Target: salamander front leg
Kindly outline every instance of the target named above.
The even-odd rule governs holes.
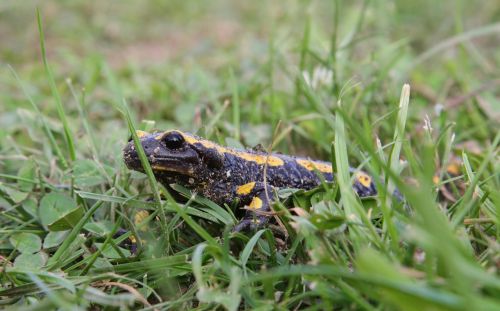
[[[252,199],[250,203],[246,207],[246,212],[244,218],[234,227],[233,232],[238,232],[250,230],[254,230],[260,228],[264,226],[268,223],[270,216],[266,214],[271,211],[270,204],[269,200],[267,199],[266,192],[262,190],[255,194]],[[269,186],[268,191],[269,196],[273,196],[272,188]]]

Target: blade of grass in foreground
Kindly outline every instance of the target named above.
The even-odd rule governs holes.
[[[62,259],[69,248],[69,247],[73,241],[81,231],[83,227],[92,216],[96,212],[98,208],[100,208],[104,201],[98,201],[90,208],[75,226],[61,245],[48,261],[47,266],[47,270],[54,270],[61,267]],[[111,188],[104,194],[109,195],[115,189]]]
[[[46,73],[51,90],[56,103],[57,112],[62,123],[64,131],[64,136],[66,141],[70,156],[71,161],[74,161],[76,158],[76,153],[74,143],[73,135],[69,126],[63,107],[59,92],[56,85],[53,75],[47,60],[45,46],[44,35],[43,31],[41,18],[39,9],[36,10],[37,19],[40,41],[40,45],[42,56],[43,61]]]
[[[396,122],[396,127],[393,139],[394,143],[392,151],[390,157],[390,164],[389,168],[392,172],[399,173],[401,169],[400,159],[400,155],[402,147],[404,136],[406,122],[408,114],[408,110],[410,93],[410,88],[409,84],[405,84],[402,89],[401,96],[399,104],[399,109]],[[386,197],[389,199],[394,192],[395,188],[394,182],[389,178],[387,189],[390,194]]]
[[[147,176],[153,195],[154,200],[156,204],[156,207],[160,209],[160,225],[164,233],[166,229],[166,217],[162,207],[161,199],[156,179],[150,166],[139,139],[137,135],[127,103],[123,96],[123,93],[120,86],[110,68],[104,63],[103,66],[104,72],[108,82],[115,95],[115,101],[113,101],[113,105],[124,117],[139,157],[139,158]]]
[[[409,84],[405,84],[402,89],[400,98],[398,115],[396,121],[396,126],[393,138],[393,147],[389,159],[389,171],[397,174],[401,173],[400,155],[402,147],[408,113],[409,100],[410,94],[410,88]],[[386,173],[387,187],[381,191],[379,191],[382,198],[381,209],[384,216],[383,228],[387,230],[391,237],[391,241],[392,249],[395,251],[399,250],[399,235],[392,218],[392,213],[390,208],[393,195],[396,189],[395,183],[391,177]]]
[[[156,208],[159,209],[160,226],[163,233],[168,235],[169,233],[167,229],[166,218],[165,212],[164,212],[157,182],[151,167],[143,149],[140,141],[138,137],[126,103],[125,99],[122,99],[122,111],[127,123],[129,131],[131,135],[142,166],[148,178],[149,183],[152,190],[154,199],[156,204]]]
[[[215,303],[223,305],[228,310],[237,310],[241,300],[240,290],[241,282],[241,273],[239,269],[235,267],[231,267],[229,271],[226,271],[229,277],[229,285],[226,291],[223,292],[210,286],[204,281],[202,263],[203,265],[203,254],[205,250],[210,248],[207,244],[203,243],[198,245],[194,251],[192,257],[192,270],[195,277],[198,289],[197,298],[203,303]],[[228,266],[224,268],[227,270]]]
[[[142,165],[148,178],[157,206],[160,210],[160,215],[162,231],[167,235],[166,217],[162,205],[158,184],[155,177],[146,155],[142,147],[142,145],[138,137],[126,103],[124,99],[123,101],[122,107],[127,123],[128,127],[133,139],[135,147],[137,151]],[[163,192],[169,202],[171,202],[173,207],[176,211],[193,229],[196,232],[209,243],[215,245],[216,243],[215,239],[205,230],[192,219],[179,205],[165,188]]]
[[[453,223],[456,227],[463,222],[463,220],[473,207],[476,201],[476,197],[480,201],[481,211],[485,213],[489,218],[497,220],[497,227],[498,225],[498,219],[499,215],[493,203],[481,188],[479,184],[480,180],[479,179],[485,172],[489,163],[494,160],[495,157],[498,152],[498,145],[500,142],[500,132],[494,139],[486,154],[488,155],[483,160],[479,168],[474,172],[470,163],[466,152],[462,151],[462,158],[467,178],[469,182],[469,186],[456,210],[457,210],[453,216]]]
[[[431,287],[408,281],[389,279],[385,277],[373,276],[368,274],[354,273],[345,268],[341,268],[329,265],[293,265],[291,266],[281,266],[268,271],[251,276],[243,281],[243,286],[247,286],[255,282],[277,279],[294,276],[320,276],[326,278],[336,279],[340,278],[361,284],[364,286],[368,285],[377,288],[388,289],[398,293],[405,294],[420,300],[432,303],[435,307],[455,309],[458,311],[463,304],[463,298],[456,294],[445,291],[440,291]]]
[[[89,138],[89,145],[91,149],[93,156],[94,154],[95,159],[99,160],[99,154],[97,148],[97,144],[94,133],[89,123],[88,116],[84,108],[85,102],[85,90],[82,88],[81,93],[80,99],[77,95],[72,83],[71,79],[67,79],[66,82],[71,93],[72,94],[77,105],[79,115],[82,121],[84,129]],[[110,177],[106,175],[111,184]],[[105,173],[105,170],[101,170]]]
[[[342,113],[337,112],[335,119],[335,133],[334,150],[336,170],[336,176],[340,191],[346,219],[352,222],[357,223],[361,222],[365,225],[365,229],[355,224],[350,227],[352,242],[355,247],[359,248],[368,242],[365,236],[370,236],[371,239],[378,247],[383,248],[384,246],[380,238],[363,208],[363,207],[356,198],[352,185],[350,174],[347,151],[347,145],[345,131],[344,119]],[[340,111],[342,108],[340,99],[337,104]]]

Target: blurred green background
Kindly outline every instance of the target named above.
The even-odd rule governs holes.
[[[292,106],[296,93],[293,88],[295,76],[302,71],[312,72],[316,66],[332,66],[337,91],[355,86],[371,90],[364,93],[357,115],[376,113],[381,116],[387,101],[396,99],[403,82],[410,82],[416,95],[411,116],[422,119],[438,102],[446,109],[447,100],[466,95],[498,78],[499,49],[498,22],[500,18],[500,6],[497,1],[292,1],[281,3],[267,1],[247,2],[219,1],[202,2],[186,1],[150,1],[146,2],[122,1],[6,1],[0,5],[0,54],[2,63],[11,65],[30,85],[33,96],[44,96],[48,86],[43,83],[35,7],[39,8],[43,18],[48,57],[65,98],[65,106],[71,117],[74,106],[65,86],[65,79],[71,79],[76,89],[85,88],[91,116],[102,119],[94,123],[95,127],[117,129],[116,124],[107,124],[117,117],[110,107],[99,103],[111,101],[114,95],[102,79],[103,63],[117,73],[125,97],[129,100],[138,120],[155,119],[159,128],[176,126],[188,130],[198,130],[207,120],[193,117],[209,104],[231,93],[230,71],[238,82],[242,105],[243,125],[274,125],[279,121],[310,113],[311,107]],[[16,83],[4,65],[0,92],[2,119],[14,108],[28,107]],[[457,121],[459,129],[474,131],[474,135],[483,139],[488,136],[488,131],[467,119]],[[483,103],[486,114],[498,120],[500,106],[487,91]],[[307,58],[301,61],[301,46],[307,28],[309,31]],[[330,58],[333,38],[335,39],[335,59]],[[497,83],[489,86],[489,91],[499,87]],[[264,137],[260,136],[248,144],[252,144]],[[446,41],[459,37],[457,42]]]

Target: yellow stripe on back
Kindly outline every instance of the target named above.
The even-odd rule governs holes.
[[[276,156],[271,155],[259,154],[254,154],[229,148],[224,147],[217,144],[211,141],[203,139],[199,139],[186,133],[175,130],[180,133],[189,144],[194,144],[198,143],[202,145],[207,148],[215,149],[219,152],[233,155],[248,161],[254,162],[258,164],[262,165],[266,164],[270,166],[280,166],[284,164],[284,161],[280,158]],[[156,139],[161,139],[162,135]],[[165,132],[165,134],[170,132]]]
[[[258,164],[263,165],[267,163],[267,165],[272,166],[280,166],[284,164],[284,161],[278,157],[270,155],[269,156],[265,155],[258,154],[254,154],[243,152],[232,150],[226,150],[225,153],[228,153],[244,159],[248,161],[256,162]]]
[[[310,171],[317,170],[320,172],[325,173],[332,173],[332,169],[331,164],[328,164],[314,161],[305,159],[296,159],[296,162],[303,167]]]

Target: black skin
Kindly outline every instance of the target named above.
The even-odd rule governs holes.
[[[143,148],[158,181],[168,187],[171,183],[177,183],[202,195],[220,205],[233,203],[237,200],[242,207],[250,205],[251,209],[247,208],[244,218],[234,227],[233,231],[242,231],[259,228],[267,224],[269,217],[267,212],[271,211],[270,205],[274,199],[275,188],[295,188],[308,190],[317,187],[322,183],[322,179],[327,182],[333,182],[334,176],[331,172],[331,164],[323,161],[311,161],[322,168],[322,173],[317,168],[309,169],[296,161],[310,161],[309,159],[274,153],[269,155],[264,152],[251,150],[241,150],[222,147],[191,134],[174,130],[155,134],[140,133],[140,140]],[[127,166],[131,169],[144,172],[132,140],[124,149],[124,159]],[[377,192],[373,181],[362,183],[356,179],[352,187],[360,197],[375,196]],[[255,181],[255,184],[248,193],[238,193],[238,187]],[[281,164],[271,165],[273,159]],[[256,157],[261,161],[252,161]]]

